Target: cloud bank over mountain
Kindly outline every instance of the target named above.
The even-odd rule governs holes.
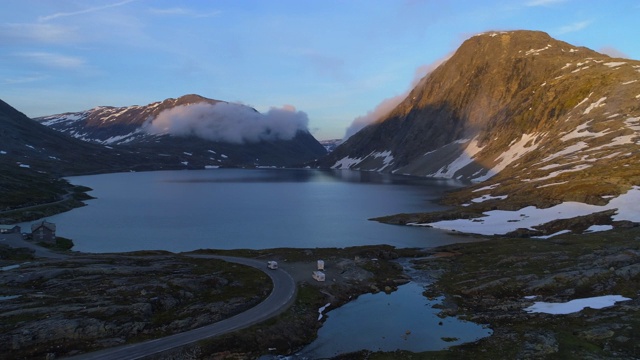
[[[373,123],[377,120],[382,118],[388,114],[399,104],[404,100],[412,89],[416,87],[420,80],[453,55],[448,53],[448,55],[429,64],[424,64],[416,68],[413,79],[408,89],[400,94],[383,100],[372,110],[361,116],[356,117],[345,131],[345,135],[343,139],[347,139],[368,125]]]
[[[154,118],[147,121],[142,127],[144,131],[155,135],[166,134],[177,136],[196,136],[209,140],[240,144],[264,141],[287,140],[293,139],[299,131],[308,132],[308,117],[306,113],[296,110],[292,105],[286,105],[281,108],[273,107],[264,114],[244,105],[221,102],[216,104],[200,103],[179,106],[163,111]]]

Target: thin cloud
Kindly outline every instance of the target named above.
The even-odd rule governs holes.
[[[581,30],[587,27],[591,24],[591,21],[582,21],[580,22],[576,22],[562,27],[555,33],[559,34],[563,34],[580,31]]]
[[[50,76],[42,75],[34,75],[32,76],[28,76],[17,78],[10,78],[4,79],[3,83],[6,85],[15,85],[29,83],[40,81],[47,79]]]
[[[382,100],[374,109],[361,116],[355,118],[345,132],[343,140],[347,139],[365,127],[381,119],[387,115],[407,97],[411,90],[417,86],[422,79],[451,57],[453,54],[449,54],[444,57],[437,60],[432,63],[420,65],[414,72],[414,77],[408,89],[399,95]]]
[[[110,4],[88,8],[72,12],[61,12],[53,14],[46,16],[39,17],[38,19],[40,22],[44,22],[62,17],[66,17],[86,14],[100,11],[108,9],[122,6],[137,0],[125,0],[117,3]]]
[[[172,8],[167,8],[163,9],[155,8],[150,9],[150,12],[157,15],[174,16],[186,16],[190,17],[199,18],[214,17],[219,15],[220,11],[217,10],[203,13],[191,9],[185,8],[176,7]]]
[[[623,58],[630,59],[630,57],[626,54],[619,50],[611,46],[606,46],[599,49],[599,52],[615,58]]]
[[[0,41],[5,44],[10,43],[26,43],[30,42],[45,43],[69,43],[77,41],[79,37],[75,29],[64,25],[44,24],[15,23],[13,24],[6,24],[0,25]]]
[[[532,0],[527,3],[526,6],[534,7],[539,6],[549,6],[565,2],[567,0]]]
[[[76,69],[84,67],[86,63],[84,59],[77,57],[69,56],[46,52],[26,52],[13,54],[30,62],[54,68],[67,69]]]
[[[327,55],[311,49],[306,49],[301,51],[301,55],[310,63],[315,71],[320,75],[324,77],[329,77],[338,80],[343,80],[347,78],[347,73],[344,60],[338,57]]]

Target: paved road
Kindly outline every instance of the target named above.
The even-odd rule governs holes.
[[[24,247],[32,249],[35,251],[34,256],[40,258],[65,259],[70,256],[65,254],[52,251],[48,249],[31,242],[24,240],[21,234],[15,233],[11,233],[7,234],[0,234],[0,244],[4,244],[15,248]]]
[[[220,335],[238,330],[258,323],[274,316],[286,310],[292,303],[295,297],[296,285],[292,277],[282,269],[271,270],[266,267],[266,262],[253,259],[208,255],[192,255],[195,257],[214,258],[258,268],[268,274],[273,282],[273,288],[271,293],[263,302],[248,310],[232,317],[210,325],[165,337],[134,344],[126,345],[68,358],[73,359],[109,360],[114,359],[122,360],[127,359],[137,359],[198,341],[203,339]]]

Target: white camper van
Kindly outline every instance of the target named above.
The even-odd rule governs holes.
[[[268,268],[271,269],[278,269],[278,263],[275,261],[268,261],[267,264]]]
[[[324,282],[325,280],[325,275],[323,272],[319,271],[313,271],[312,275],[313,279],[314,279],[319,282]]]

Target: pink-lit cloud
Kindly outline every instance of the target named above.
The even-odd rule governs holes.
[[[249,107],[237,104],[220,102],[214,105],[206,103],[199,103],[179,106],[163,111],[155,118],[148,121],[142,128],[147,132],[153,134],[167,134],[177,136],[197,136],[204,139],[238,144],[280,140],[290,140],[300,131],[308,132],[308,118],[307,114],[290,105],[286,105],[281,108],[272,108],[264,114],[260,113]]]

